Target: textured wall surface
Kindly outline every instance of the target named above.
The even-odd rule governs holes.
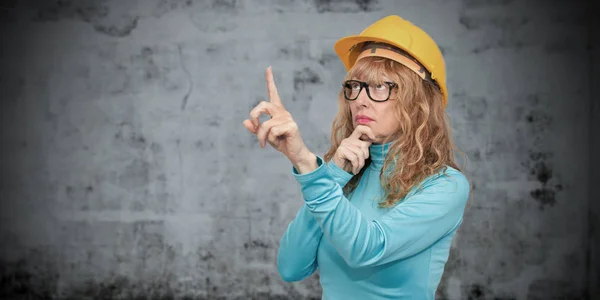
[[[437,294],[437,299],[592,299],[598,272],[598,212],[590,162],[597,165],[598,135],[590,145],[590,124],[598,125],[598,104],[591,105],[592,78],[598,79],[598,61],[591,67],[588,3],[580,1],[445,0],[441,1],[343,0],[205,0],[65,0],[57,1],[10,1],[1,7],[0,87],[2,132],[2,172],[0,222],[0,298],[49,299],[320,299],[318,273],[301,282],[285,283],[278,276],[275,264],[279,238],[302,203],[300,192],[285,158],[271,148],[262,149],[242,125],[251,108],[266,97],[264,69],[272,64],[280,95],[297,121],[307,145],[319,155],[327,151],[331,121],[337,109],[336,94],[345,70],[333,51],[333,43],[342,36],[358,33],[367,25],[388,14],[399,14],[424,28],[439,42],[446,57],[451,95],[448,108],[457,145],[470,157],[465,172],[475,187]]]
[[[594,183],[597,179],[598,170],[600,170],[600,138],[600,98],[596,95],[592,94],[591,103],[591,112],[590,125],[591,130],[590,141],[590,165],[589,169],[590,189],[590,212],[589,216],[590,224],[590,241],[589,256],[590,262],[589,271],[590,295],[598,295],[600,298],[600,191]],[[600,30],[590,31],[592,51],[591,56],[592,63],[591,86],[596,87],[600,82]],[[590,20],[593,28],[600,28],[600,19],[595,17]],[[589,15],[597,16],[600,11],[596,10]]]

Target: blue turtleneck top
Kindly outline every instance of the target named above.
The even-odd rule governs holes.
[[[317,156],[318,168],[309,173],[300,174],[292,167],[292,173],[300,185],[304,203],[281,238],[277,261],[279,275],[286,281],[300,281],[318,270],[322,289],[322,299],[332,300],[365,299],[434,299],[449,253],[452,240],[461,223],[470,190],[469,182],[461,172],[448,166],[445,172],[441,171],[425,179],[420,188],[415,187],[393,208],[378,208],[378,201],[384,193],[379,177],[390,144],[371,144],[370,149],[371,162],[367,167],[356,188],[347,198],[341,189],[354,175],[343,170],[332,162],[325,163],[322,157]]]

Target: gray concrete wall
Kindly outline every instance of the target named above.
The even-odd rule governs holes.
[[[600,191],[594,183],[598,178],[597,174],[600,169],[600,138],[600,98],[595,94],[591,94],[590,109],[591,113],[590,124],[590,162],[589,173],[590,185],[589,189],[590,193],[590,214],[589,212],[590,227],[589,231],[590,235],[589,260],[589,277],[590,295],[598,295],[595,297],[600,297]],[[590,31],[590,44],[592,51],[590,56],[592,61],[591,86],[595,88],[600,85],[600,31],[597,29]],[[590,18],[590,23],[592,28],[600,28],[600,21],[596,16],[600,15],[600,10],[596,9],[588,11]]]
[[[475,187],[436,298],[441,299],[587,299],[598,272],[598,234],[591,235],[591,217],[598,218],[598,205],[588,199],[599,195],[591,189],[590,151],[598,152],[598,138],[589,143],[592,110],[598,118],[598,106],[591,106],[589,31],[584,1],[421,1],[369,1],[180,0],[90,1],[10,1],[1,8],[0,94],[2,101],[2,173],[0,223],[1,297],[94,299],[319,299],[318,273],[303,282],[285,283],[278,277],[275,264],[279,238],[303,201],[287,160],[273,149],[262,149],[241,124],[253,106],[266,97],[264,69],[272,64],[280,95],[294,116],[309,147],[318,154],[326,152],[331,121],[337,109],[336,93],[345,70],[333,52],[333,43],[342,36],[357,33],[367,25],[388,14],[399,14],[425,28],[440,44],[446,56],[451,97],[448,105],[457,145],[470,157],[465,172]],[[590,214],[590,202],[596,213]]]

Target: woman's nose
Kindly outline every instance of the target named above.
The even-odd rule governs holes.
[[[363,88],[360,92],[356,100],[357,104],[365,106],[368,104],[370,100],[367,93],[366,88]]]

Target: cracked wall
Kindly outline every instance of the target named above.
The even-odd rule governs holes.
[[[336,94],[345,70],[333,51],[333,43],[342,36],[358,33],[368,24],[388,14],[399,14],[425,28],[441,45],[449,71],[449,107],[456,143],[470,157],[466,169],[474,190],[437,294],[437,299],[581,299],[598,292],[593,279],[598,278],[597,216],[590,163],[597,164],[598,139],[589,142],[591,117],[598,115],[598,107],[591,104],[589,12],[586,2],[484,1],[467,0],[421,1],[363,0],[241,1],[228,0],[64,1],[11,1],[1,7],[0,88],[2,95],[2,137],[1,276],[0,297],[91,299],[320,299],[318,273],[299,283],[284,283],[278,276],[275,263],[279,238],[302,202],[288,162],[272,149],[262,149],[240,124],[252,108],[267,96],[263,70],[272,64],[279,92],[297,121],[307,145],[322,155],[328,148],[330,123],[337,109]]]

